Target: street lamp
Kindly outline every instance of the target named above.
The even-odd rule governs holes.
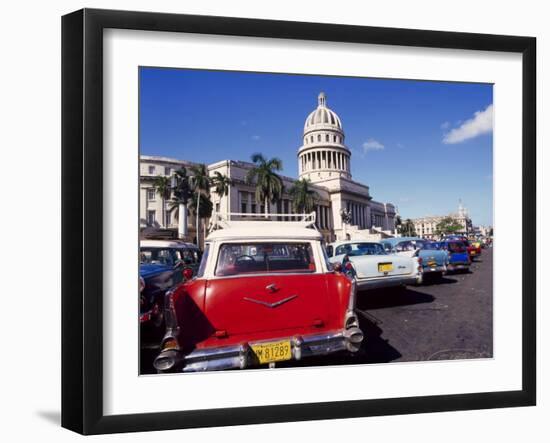
[[[346,225],[352,222],[352,217],[351,212],[346,209],[341,209],[340,212],[343,228],[343,236],[345,241],[347,238]]]

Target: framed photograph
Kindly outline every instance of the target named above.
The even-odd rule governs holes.
[[[62,426],[83,434],[93,434],[523,406],[536,404],[536,289],[535,38],[233,18],[84,9],[62,17],[62,256]]]

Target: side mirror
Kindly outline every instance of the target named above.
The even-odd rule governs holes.
[[[193,270],[190,268],[185,268],[183,271],[183,277],[185,281],[189,280],[193,278]]]

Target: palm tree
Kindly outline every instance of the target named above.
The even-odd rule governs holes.
[[[211,179],[211,183],[214,187],[216,193],[220,199],[224,196],[228,194],[230,186],[233,184],[231,179],[227,176],[215,170],[214,175]],[[230,205],[226,206],[229,208]]]
[[[199,198],[193,197],[190,202],[190,208],[193,213],[200,219],[204,220],[210,218],[213,212],[213,203],[209,195],[203,195]],[[206,238],[206,223],[203,223],[203,234]],[[197,211],[196,205],[200,200],[200,206]],[[199,236],[197,230],[197,242]]]
[[[189,183],[189,178],[187,175],[187,171],[183,165],[180,169],[176,170],[174,175],[172,176],[173,182],[172,180],[173,194],[172,205],[169,210],[172,211],[176,211],[178,219],[178,235],[180,238],[184,238],[188,235],[187,226],[187,204],[192,196],[192,192]]]
[[[318,200],[318,195],[316,191],[312,190],[309,186],[311,182],[306,177],[295,182],[288,192],[292,199],[292,206],[295,213],[310,213],[313,211]]]
[[[399,233],[402,235],[406,234],[408,236],[416,236],[416,233],[414,224],[410,218],[408,218],[404,221],[400,225]]]
[[[206,165],[202,164],[190,166],[191,174],[192,174],[189,179],[189,183],[191,188],[195,194],[196,198],[196,229],[197,247],[199,244],[199,224],[200,216],[199,218],[200,210],[201,196],[206,196],[209,194],[210,186],[210,180],[207,169]]]
[[[255,197],[257,202],[263,201],[265,205],[265,211],[266,217],[269,213],[269,203],[276,203],[282,196],[284,189],[282,180],[276,172],[282,170],[282,161],[275,157],[268,160],[260,153],[256,153],[251,156],[252,161],[255,165],[247,174],[244,181],[249,184],[255,182]]]
[[[165,228],[166,222],[165,201],[170,198],[172,192],[172,188],[171,183],[169,178],[165,176],[157,176],[154,181],[153,185],[157,193],[161,196],[162,206],[162,224]]]

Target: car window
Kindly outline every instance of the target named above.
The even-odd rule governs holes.
[[[333,247],[332,245],[328,245],[327,247],[326,245],[326,254],[330,257],[334,256],[333,255],[333,251],[334,253]]]
[[[414,244],[410,241],[404,241],[406,242],[401,242],[397,244],[395,248],[397,252],[414,251],[416,248]]]
[[[315,272],[316,268],[311,245],[307,243],[227,243],[220,246],[215,274],[217,276],[235,275],[261,273],[306,273]]]
[[[449,242],[447,245],[447,249],[452,252],[457,253],[461,253],[465,252],[466,248],[465,244],[462,242]]]
[[[336,249],[336,255],[340,255],[345,254],[349,256],[377,255],[385,255],[386,252],[382,246],[378,243],[357,242],[359,243],[350,243],[338,246]]]
[[[209,254],[210,244],[206,242],[205,247],[199,267],[196,274],[196,277],[199,278],[203,277],[205,270],[208,257]]]
[[[425,242],[422,247],[422,249],[427,250],[435,250],[439,249],[438,244],[434,242]]]
[[[327,253],[329,247],[332,252],[333,248],[331,245],[325,248],[321,248],[323,253],[323,258],[327,267],[328,272],[333,270],[333,265],[330,261],[329,259],[329,255]]]
[[[155,248],[140,248],[140,264],[160,264],[168,266],[173,266],[175,262],[175,257],[173,251],[169,249]]]
[[[199,259],[198,254],[196,250],[188,249],[183,249],[182,251],[181,249],[182,260],[183,260],[185,264],[194,264],[198,263]]]

